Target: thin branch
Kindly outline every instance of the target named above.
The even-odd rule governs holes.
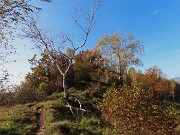
[[[92,28],[93,28],[96,22],[95,23],[96,14],[99,8],[100,4],[100,0],[97,2],[97,3],[96,7],[92,9],[92,13],[90,16],[90,14],[85,12],[85,13],[88,17],[86,19],[89,23],[89,24],[86,30],[81,26],[83,25],[79,25],[81,24],[77,21],[78,20],[73,18],[75,22],[78,26],[85,34],[84,40],[82,44],[74,49],[76,51],[81,48],[86,44],[88,37],[91,32]],[[84,12],[83,9],[82,11]]]
[[[80,110],[82,111],[82,115],[85,111],[85,109],[83,109],[81,104],[80,100],[76,98],[75,101],[78,101]]]
[[[72,109],[72,106],[67,102],[66,108],[67,106],[70,110],[73,116],[74,114],[74,113]]]
[[[76,19],[74,20],[75,22],[85,35],[85,36],[83,39],[83,40],[82,44],[76,47],[72,39],[70,39],[67,35],[63,35],[63,38],[66,40],[61,42],[63,43],[68,41],[72,47],[73,49],[73,53],[72,57],[69,56],[62,52],[62,50],[56,49],[55,46],[55,42],[51,39],[46,36],[46,33],[43,33],[43,30],[38,28],[36,22],[38,21],[31,18],[30,24],[28,21],[26,24],[30,29],[31,31],[29,32],[24,29],[26,36],[37,42],[36,47],[38,47],[40,49],[43,45],[46,50],[51,61],[56,65],[58,70],[61,74],[63,77],[63,84],[66,84],[65,83],[65,79],[66,75],[70,68],[72,64],[75,54],[76,51],[81,48],[86,44],[88,37],[95,23],[95,20],[96,16],[95,16],[100,4],[100,0],[99,1],[95,9],[93,9],[91,14],[85,13],[87,16],[88,26],[87,28],[84,28]],[[79,100],[77,100],[80,106],[80,110],[84,111],[84,109],[82,109],[81,104]],[[66,90],[65,85],[63,87],[64,89],[65,94],[66,92]],[[68,106],[68,107],[72,107],[70,106],[67,102]],[[62,59],[58,60],[58,57]],[[63,47],[62,43],[60,46]]]

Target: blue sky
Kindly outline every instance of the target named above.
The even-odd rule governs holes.
[[[160,68],[166,74],[168,78],[180,76],[180,21],[180,0],[110,0],[102,0],[100,10],[99,10],[102,14],[98,20],[90,36],[86,45],[83,49],[90,49],[94,47],[97,41],[101,38],[106,34],[112,35],[116,32],[122,32],[125,34],[132,32],[136,40],[137,39],[143,41],[145,52],[143,59],[144,66],[139,68],[143,71],[151,67],[156,66]],[[53,33],[68,32],[66,33],[73,34],[76,38],[77,44],[81,43],[82,35],[78,29],[74,24],[72,17],[74,13],[74,8],[79,0],[55,0],[51,3],[44,3],[34,0],[34,4],[38,6],[42,7],[43,10],[39,13],[39,19],[45,27],[46,27]],[[28,71],[30,71],[28,61],[34,54],[38,52],[37,50],[31,50],[33,44],[25,40],[17,40],[15,43],[18,49],[19,56],[12,56],[17,59],[17,62],[8,66],[10,72],[14,73],[14,81],[17,82],[24,79],[23,78]],[[90,6],[90,0],[81,0],[86,7]],[[17,79],[17,75],[21,73],[21,79]]]

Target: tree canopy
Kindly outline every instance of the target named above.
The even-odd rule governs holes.
[[[144,51],[142,43],[140,40],[135,40],[134,37],[131,32],[129,35],[125,36],[121,33],[117,33],[112,36],[106,35],[98,41],[96,45],[96,49],[100,51],[105,64],[110,70],[110,71],[115,73],[118,77],[122,86],[123,82],[123,77],[126,72],[128,67],[132,65],[138,65],[142,64],[141,57]]]

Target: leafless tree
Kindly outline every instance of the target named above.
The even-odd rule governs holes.
[[[80,19],[84,18],[83,22],[78,20],[76,17],[73,17],[75,24],[79,27],[85,37],[82,39],[82,43],[77,45],[72,38],[65,33],[61,33],[61,37],[59,42],[57,42],[47,34],[48,32],[43,29],[38,27],[38,20],[31,18],[31,20],[26,22],[27,28],[28,29],[23,29],[24,36],[31,39],[34,43],[35,41],[35,45],[42,53],[45,49],[45,51],[48,55],[52,63],[56,65],[59,72],[63,77],[64,98],[67,98],[68,92],[67,86],[66,83],[66,77],[69,70],[73,62],[74,57],[76,52],[81,48],[84,47],[91,32],[95,24],[97,16],[97,12],[99,8],[100,4],[100,0],[95,4],[94,4],[90,12],[86,12],[83,8],[79,7],[76,10],[77,15],[82,15],[77,17],[82,18]],[[65,52],[65,47],[67,52]]]

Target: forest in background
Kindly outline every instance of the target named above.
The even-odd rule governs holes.
[[[75,43],[71,37],[64,33],[62,35],[61,46],[57,46],[55,41],[47,35],[44,29],[39,28],[37,20],[28,16],[29,12],[40,9],[29,4],[25,1],[18,1],[4,0],[0,3],[1,25],[1,48],[0,52],[2,63],[5,63],[6,59],[11,53],[15,53],[15,48],[10,44],[9,37],[9,33],[13,35],[13,31],[9,31],[10,28],[15,28],[14,23],[23,24],[25,28],[22,31],[21,37],[31,39],[34,44],[39,50],[41,54],[40,59],[35,55],[29,61],[32,71],[25,76],[25,80],[19,85],[8,88],[4,87],[9,75],[4,69],[4,76],[1,77],[0,106],[1,110],[0,117],[0,134],[14,135],[35,134],[39,131],[40,127],[44,126],[43,133],[48,135],[55,134],[125,134],[160,134],[164,135],[174,134],[178,134],[180,130],[178,126],[180,121],[180,85],[174,79],[168,79],[164,73],[156,66],[148,69],[144,72],[138,70],[134,67],[143,65],[142,58],[144,51],[144,46],[140,40],[136,40],[132,33],[125,35],[121,32],[110,35],[107,34],[97,41],[96,45],[90,50],[81,50],[86,43],[96,21],[97,12],[99,9],[100,1],[97,2],[90,13],[84,12],[84,10],[76,10],[87,18],[82,22],[74,18],[76,25],[82,32],[84,36],[80,45]],[[40,124],[36,121],[41,120]],[[42,120],[40,116],[44,116]]]

